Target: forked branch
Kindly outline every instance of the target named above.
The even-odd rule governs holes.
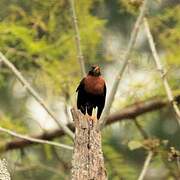
[[[163,67],[161,63],[160,58],[158,54],[157,49],[156,49],[154,40],[152,35],[150,29],[148,22],[146,18],[144,18],[144,23],[145,29],[147,36],[151,51],[152,51],[152,54],[154,58],[157,69],[159,71],[165,90],[165,91],[167,95],[169,102],[171,103],[177,118],[176,118],[178,122],[178,123],[180,127],[180,111],[177,105],[177,103],[174,99],[172,91],[170,86],[166,77],[166,71]]]

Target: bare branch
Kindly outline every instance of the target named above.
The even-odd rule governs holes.
[[[122,78],[122,76],[128,64],[130,54],[132,50],[136,40],[139,30],[139,28],[141,24],[146,11],[146,7],[148,2],[148,0],[144,0],[143,4],[141,8],[140,13],[136,21],[133,29],[131,35],[127,50],[125,54],[123,59],[123,63],[122,67],[119,72],[115,79],[115,81],[113,85],[112,89],[110,93],[109,98],[106,105],[101,119],[100,120],[100,129],[102,129],[105,124],[107,120],[107,116],[108,116],[113,102],[114,100],[115,95],[118,88],[119,83]]]
[[[144,139],[148,139],[149,135],[148,134],[141,125],[136,118],[134,118],[134,122],[137,128],[141,135]]]
[[[83,78],[86,74],[85,67],[84,59],[81,46],[81,41],[78,25],[78,21],[75,8],[75,4],[74,0],[70,0],[70,3],[72,12],[73,26],[75,33],[75,39],[76,43],[77,55],[81,69],[81,75]]]
[[[177,157],[177,158],[176,162],[179,173],[180,176],[180,157]]]
[[[1,127],[0,126],[0,131],[8,134],[18,138],[22,138],[21,139],[33,142],[42,144],[46,144],[58,147],[64,148],[70,150],[74,149],[73,148],[73,147],[63,144],[57,143],[58,142],[53,142],[46,140],[38,139],[24,135],[20,134],[5,128]]]
[[[172,91],[170,86],[166,77],[166,72],[161,63],[160,58],[157,52],[154,41],[153,36],[152,36],[148,22],[146,18],[144,18],[144,23],[145,29],[147,36],[150,47],[151,50],[156,64],[157,69],[159,72],[161,76],[162,81],[167,95],[169,102],[171,103],[177,118],[176,118],[178,122],[178,123],[180,127],[180,111],[175,100],[174,99]]]
[[[52,112],[44,101],[38,94],[31,86],[22,75],[10,61],[0,52],[0,61],[2,61],[13,73],[22,84],[27,90],[36,100],[45,110],[50,116],[57,124],[58,126],[64,130],[67,135],[69,135],[69,137],[74,138],[74,135],[71,131],[66,125],[61,122],[61,124],[59,121],[55,116],[53,112]]]
[[[54,174],[61,175],[63,175],[61,174],[63,173],[58,170],[54,168],[56,167],[51,167],[46,165],[39,162],[37,164],[37,162],[33,164],[31,163],[30,165],[28,162],[28,165],[20,164],[21,163],[16,163],[16,171],[21,171],[19,172],[25,171],[32,170],[41,169],[45,169],[43,170],[48,171]]]
[[[148,134],[146,130],[140,125],[136,118],[134,118],[134,122],[137,128],[144,140],[148,140],[146,139],[151,138]],[[162,156],[160,156],[162,160],[162,161],[167,169],[169,170],[172,176],[176,178],[176,174],[173,173],[169,165],[166,161],[167,160],[164,160]],[[139,176],[141,176],[143,172],[141,172],[141,175]],[[178,163],[178,158],[177,161]]]
[[[151,161],[153,156],[153,152],[151,151],[149,151],[145,161],[144,164],[144,165],[141,172],[140,177],[139,175],[138,180],[143,180],[145,176]]]
[[[168,101],[162,98],[161,98],[155,97],[157,98],[147,100],[145,101],[137,102],[122,109],[118,112],[111,114],[108,118],[106,125],[111,125],[112,123],[116,123],[116,122],[128,119],[133,121],[135,118],[148,112],[153,112],[151,111],[159,110],[162,108],[167,106],[168,105]],[[18,140],[13,140],[5,144],[4,151],[8,151],[12,150],[26,147],[31,145],[35,145],[37,143],[29,141],[28,141],[24,139],[16,139]],[[38,135],[30,136],[37,139],[51,140],[58,137],[64,136],[65,134],[63,130],[58,129],[58,130],[49,131]],[[72,123],[67,126],[73,131],[75,130],[74,125]],[[178,99],[177,103],[180,103],[180,99],[178,95],[177,98]]]

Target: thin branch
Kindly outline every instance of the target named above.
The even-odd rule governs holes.
[[[16,171],[26,171],[39,169],[41,168],[54,174],[61,175],[62,175],[62,172],[58,171],[60,170],[57,170],[53,167],[48,166],[38,162],[39,163],[29,164],[24,166],[23,164],[16,163],[17,168]]]
[[[83,78],[86,74],[85,67],[84,59],[81,46],[81,41],[78,25],[78,21],[75,8],[75,4],[74,0],[69,0],[70,2],[70,4],[72,12],[73,26],[75,33],[75,39],[76,43],[77,55],[81,69],[81,75]]]
[[[137,128],[144,140],[148,140],[146,139],[150,138],[148,134],[144,128],[140,125],[136,118],[135,117],[134,122]],[[174,177],[176,177],[176,176],[172,171],[169,165],[164,159],[161,155],[161,157],[162,161],[168,170],[169,170],[170,174]],[[177,158],[177,162],[178,163],[178,160]],[[177,166],[179,165],[177,164]]]
[[[149,135],[148,134],[137,120],[138,119],[134,118],[134,122],[138,130],[144,139],[148,139]]]
[[[153,156],[153,152],[151,151],[149,151],[145,161],[144,164],[144,165],[141,172],[140,177],[139,175],[138,180],[143,180],[145,176],[151,161]]]
[[[179,176],[180,174],[180,157],[177,157],[176,164],[177,164],[177,168],[179,172]]]
[[[133,119],[135,124],[137,128],[144,140],[148,139],[149,138],[150,138],[148,134],[145,129],[141,126],[141,123],[140,125],[136,118],[135,118]],[[172,171],[169,166],[167,162],[166,164],[166,160],[165,162],[162,156],[161,157],[162,161],[164,164],[169,170],[172,176],[176,177],[176,176]],[[177,160],[177,167],[178,165],[178,158]],[[143,173],[142,171],[141,174]]]
[[[145,29],[147,36],[150,47],[151,50],[156,64],[157,69],[159,72],[161,76],[162,81],[167,95],[169,102],[171,103],[177,118],[176,118],[178,122],[178,123],[180,127],[180,111],[175,100],[174,99],[172,91],[170,86],[166,77],[166,72],[161,63],[160,58],[157,52],[157,49],[156,49],[154,40],[152,35],[150,29],[148,22],[146,18],[144,18],[144,23]]]
[[[152,151],[148,151],[148,156],[147,156],[142,169],[140,174],[138,180],[143,180],[147,171],[151,160],[153,156],[153,152]],[[149,138],[149,136],[145,129],[140,125],[136,118],[134,118],[134,122],[137,128],[141,135],[144,139],[145,140]]]
[[[31,86],[22,75],[10,61],[0,52],[0,61],[4,61],[3,62],[13,73],[22,84],[23,85],[24,85],[27,90],[36,100],[45,110],[57,124],[60,128],[62,128],[67,135],[69,135],[69,137],[74,138],[74,134],[72,132],[66,125],[61,122],[61,124],[59,121],[55,116],[53,112],[52,112],[44,101],[38,94]]]
[[[73,150],[73,147],[63,144],[55,142],[53,142],[46,140],[39,139],[35,138],[20,134],[5,128],[1,127],[0,126],[0,131],[8,134],[21,139],[33,142],[35,143],[46,144],[54,146],[59,147],[70,150]]]
[[[144,0],[143,4],[141,8],[140,13],[136,21],[133,29],[131,35],[127,50],[125,53],[123,60],[123,64],[122,67],[119,72],[115,79],[115,81],[113,85],[112,89],[110,93],[109,98],[106,105],[101,119],[100,120],[100,129],[102,129],[105,124],[107,120],[107,116],[108,116],[113,102],[115,97],[116,91],[117,93],[118,86],[122,77],[123,74],[128,64],[130,55],[136,40],[139,30],[139,28],[142,22],[144,15],[145,17],[147,2],[148,4],[148,0]]]
[[[108,120],[106,124],[107,125],[111,125],[112,123],[116,123],[116,122],[128,119],[133,121],[135,117],[137,117],[141,115],[143,115],[148,112],[153,112],[151,111],[159,110],[164,107],[167,107],[168,103],[168,101],[163,99],[164,98],[157,98],[157,97],[154,99],[152,99],[140,102],[137,102],[122,109],[118,112],[114,113],[109,116],[108,115]],[[13,140],[5,144],[4,151],[8,151],[17,149],[24,148],[28,146],[35,145],[36,143],[28,141],[24,139],[16,139],[18,140]],[[30,136],[37,139],[51,140],[55,138],[60,137],[65,135],[64,131],[60,129],[57,130],[49,131],[45,133],[42,133],[38,135]],[[74,126],[72,123],[67,126],[72,130],[73,132],[74,130]],[[177,98],[179,100],[178,103],[180,103],[180,99],[178,95]]]

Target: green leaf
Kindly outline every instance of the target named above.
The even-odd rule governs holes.
[[[128,145],[128,146],[130,150],[134,150],[142,147],[142,143],[139,141],[135,141],[133,140],[129,142]]]

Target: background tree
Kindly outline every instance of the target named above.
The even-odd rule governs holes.
[[[60,121],[67,122],[71,121],[69,110],[75,103],[75,90],[80,78],[80,69],[77,58],[71,10],[69,2],[64,0],[44,1],[34,0],[30,1],[8,0],[10,1],[0,0],[0,51],[21,71],[23,75],[43,98],[57,115]],[[172,157],[178,153],[170,147],[180,148],[180,134],[174,114],[169,105],[157,111],[153,111],[138,117],[137,121],[147,133],[149,137],[157,139],[157,142],[144,140],[133,121],[125,121],[114,123],[105,127],[102,132],[103,150],[109,179],[137,179],[142,169],[149,145],[153,144],[157,152],[153,158],[146,175],[150,179],[178,179],[178,161]],[[112,81],[122,65],[122,59],[128,43],[132,27],[139,13],[139,7],[130,1],[120,0],[111,1],[107,0],[102,1],[98,0],[77,0],[75,5],[81,37],[81,42],[86,68],[93,63],[97,63],[101,65],[105,77],[107,81],[108,93],[111,91]],[[0,126],[7,128],[23,134],[40,134],[46,131],[54,131],[58,128],[44,111],[26,91],[26,88],[21,85],[4,64],[0,61]],[[165,92],[161,80],[156,69],[143,27],[142,27],[130,58],[130,62],[121,82],[111,109],[111,113],[120,112],[125,107],[140,101],[146,101],[154,97],[165,98]],[[46,145],[29,146],[12,151],[4,151],[4,144],[14,139],[13,137],[1,132],[0,137],[1,156],[7,159],[12,179],[68,179],[70,175],[71,151],[60,149]],[[148,20],[163,66],[168,70],[167,75],[171,87],[175,96],[179,96],[179,70],[180,66],[179,37],[180,7],[177,0],[154,1],[149,4]],[[59,138],[55,141],[72,145],[73,143],[66,135]],[[168,151],[170,158],[168,162]]]

